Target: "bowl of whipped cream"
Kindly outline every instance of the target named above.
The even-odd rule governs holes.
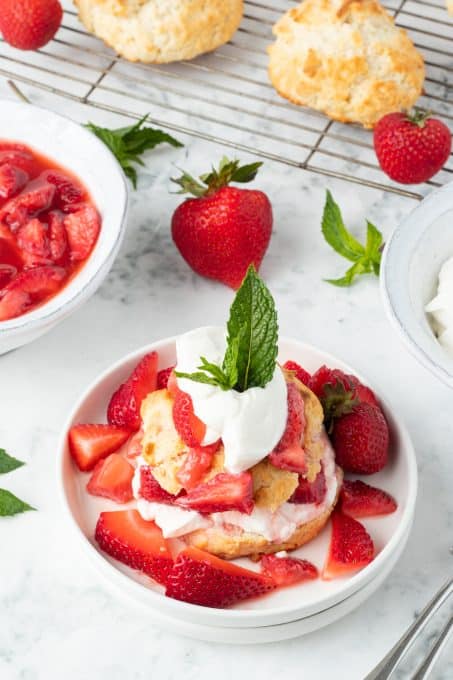
[[[381,268],[381,288],[385,307],[389,317],[398,330],[407,347],[421,363],[444,382],[453,387],[453,182],[432,192],[397,227],[384,250]]]

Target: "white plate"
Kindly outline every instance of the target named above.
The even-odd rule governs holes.
[[[366,479],[370,482],[392,493],[398,502],[398,511],[385,517],[368,519],[364,521],[374,540],[378,554],[370,565],[353,576],[326,582],[319,579],[310,583],[279,590],[265,597],[245,602],[227,610],[207,608],[180,602],[163,596],[163,590],[146,577],[127,568],[99,551],[93,541],[94,528],[100,510],[119,508],[116,504],[87,495],[85,487],[88,476],[79,473],[70,456],[67,445],[67,432],[74,422],[102,422],[110,396],[119,384],[125,379],[142,356],[152,350],[158,351],[162,368],[175,363],[174,337],[147,346],[129,355],[109,369],[88,388],[75,407],[62,434],[59,450],[59,485],[63,493],[63,502],[81,543],[105,578],[135,599],[165,615],[204,625],[235,627],[253,627],[280,624],[310,616],[335,605],[359,590],[379,575],[392,560],[408,530],[413,518],[417,487],[417,473],[414,451],[406,428],[383,401],[383,406],[392,434],[391,454],[389,463],[383,471]],[[291,340],[281,339],[279,361],[293,359],[313,373],[323,363],[353,373],[353,369],[337,359],[313,347]],[[293,553],[313,561],[318,567],[322,567],[329,543],[330,527],[326,528],[316,539]]]

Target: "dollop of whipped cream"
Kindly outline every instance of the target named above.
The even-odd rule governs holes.
[[[453,355],[453,256],[442,265],[439,275],[437,294],[428,304],[425,309],[432,316],[432,326],[437,336],[440,343],[447,351]]]
[[[177,378],[178,387],[191,396],[195,413],[207,427],[203,445],[211,444],[221,438],[224,446],[225,469],[232,473],[239,473],[248,469],[262,460],[275,448],[285,430],[288,412],[286,382],[281,369],[277,364],[273,378],[264,388],[252,387],[241,393],[234,390],[223,390],[218,387],[204,384],[184,378]],[[181,335],[176,342],[177,363],[176,372],[192,373],[198,371],[201,355],[211,362],[221,366],[227,344],[225,330],[220,327],[203,327]]]

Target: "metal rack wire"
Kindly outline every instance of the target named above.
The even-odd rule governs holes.
[[[358,126],[340,124],[313,110],[292,105],[279,97],[268,80],[266,70],[266,48],[272,40],[271,28],[282,12],[296,4],[295,0],[246,0],[244,21],[231,42],[215,52],[192,61],[169,65],[131,64],[121,58],[84,30],[71,3],[67,0],[64,4],[65,11],[63,25],[56,38],[44,48],[34,53],[22,53],[0,41],[0,75],[90,106],[137,118],[148,112],[155,124],[177,132],[188,134],[302,169],[418,199],[429,189],[453,179],[453,155],[434,180],[415,190],[393,183],[380,171],[373,151],[371,133]],[[427,69],[425,91],[420,103],[442,118],[453,130],[453,17],[449,17],[443,0],[385,0],[383,4],[395,16],[397,24],[407,30],[424,57]]]

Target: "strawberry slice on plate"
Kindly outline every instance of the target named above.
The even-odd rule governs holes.
[[[159,371],[157,377],[157,389],[163,389],[168,387],[169,378],[171,374],[175,367],[176,366],[171,366],[166,368]]]
[[[130,431],[126,428],[103,424],[79,424],[72,427],[68,434],[68,440],[70,453],[81,471],[89,471],[94,468],[98,461],[115,452],[126,442],[130,435]]]
[[[329,551],[322,575],[323,580],[331,580],[335,578],[345,576],[368,565],[374,559],[374,544],[364,526],[356,520],[343,514],[337,510],[331,515],[332,531]]]
[[[192,400],[189,394],[178,390],[174,396],[173,411],[173,419],[176,430],[183,441],[188,447],[194,448],[200,446],[206,432],[206,428],[204,424],[194,413]]]
[[[271,591],[276,587],[274,581],[265,575],[248,570],[193,547],[189,547],[179,553],[168,577],[166,596],[179,600],[208,607],[221,608],[229,606],[243,600],[262,595]]]
[[[76,261],[85,260],[91,252],[97,240],[101,226],[101,220],[99,214],[95,208],[90,205],[84,205],[77,210],[67,215],[64,219],[64,224],[66,231],[70,250],[71,260]]]
[[[251,474],[247,472],[236,474],[222,472],[208,481],[197,486],[176,500],[177,504],[184,508],[197,511],[201,513],[211,513],[235,510],[247,514],[251,513],[254,505],[253,498],[253,483]]]
[[[131,430],[135,431],[139,429],[141,424],[140,413],[141,404],[144,398],[151,392],[155,391],[157,386],[157,370],[158,356],[156,352],[151,352],[143,357],[129,377],[126,382],[121,385],[113,395],[108,405],[107,416],[109,423],[121,427],[127,427]]]
[[[274,554],[264,555],[261,559],[261,572],[273,580],[276,586],[281,587],[287,586],[309,580],[317,579],[319,575],[317,569],[312,563],[307,560],[289,557],[280,557]]]
[[[278,444],[269,456],[270,462],[276,467],[294,472],[302,474],[306,471],[305,454],[304,450],[301,444],[305,426],[304,401],[297,387],[294,383],[288,383],[287,388],[288,416],[285,430]]]
[[[284,370],[290,371],[294,373],[296,378],[305,385],[308,386],[311,379],[311,375],[303,368],[299,364],[291,360],[287,360],[283,366]]]
[[[95,530],[95,538],[100,548],[112,557],[132,568],[144,572],[159,583],[163,584],[167,583],[169,573],[173,565],[173,559],[160,529],[154,522],[145,521],[136,510],[121,510],[123,511],[101,512]]]
[[[120,455],[116,453],[112,453],[104,459],[99,461],[96,465],[86,488],[91,495],[99,496],[107,498],[118,503],[126,503],[133,499],[132,486],[132,479],[134,475],[134,468]]]
[[[177,479],[186,490],[190,490],[197,486],[201,479],[209,470],[212,466],[214,456],[220,446],[220,439],[213,444],[203,447],[198,447],[190,449],[181,467],[177,473]]]
[[[388,493],[383,490],[367,484],[359,480],[354,481],[344,480],[340,494],[341,510],[344,514],[354,518],[358,518],[375,516],[389,514],[393,513],[397,508],[397,504],[394,498]]]
[[[299,484],[289,501],[290,502],[302,504],[307,503],[311,503],[320,504],[325,498],[327,491],[327,487],[325,475],[322,468],[313,482],[309,482],[306,478],[299,476]]]
[[[147,466],[140,466],[140,486],[139,493],[141,497],[148,501],[153,502],[169,504],[174,504],[177,496],[171,494],[162,488],[152,473],[151,469]]]
[[[0,199],[9,199],[15,195],[27,184],[29,177],[25,171],[8,163],[0,165]]]

